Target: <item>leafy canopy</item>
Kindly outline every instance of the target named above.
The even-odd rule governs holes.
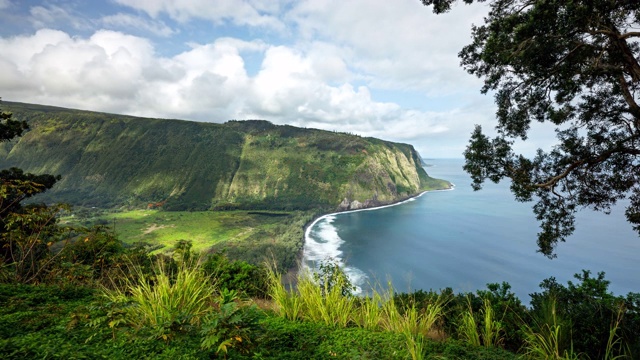
[[[484,79],[483,93],[492,93],[495,97],[497,122],[495,138],[485,135],[480,126],[476,126],[464,155],[466,159],[465,170],[472,176],[474,189],[479,190],[486,179],[497,182],[505,178],[512,179],[511,190],[518,201],[537,201],[533,208],[541,228],[538,237],[539,252],[553,258],[555,246],[574,231],[575,213],[580,208],[590,208],[608,213],[616,202],[627,197],[630,201],[626,209],[626,218],[640,234],[640,107],[639,103],[640,71],[639,57],[640,53],[640,0],[495,0],[489,2],[490,11],[483,25],[472,27],[473,42],[460,51],[461,64],[469,73]],[[515,140],[526,140],[532,121],[549,122],[555,126],[557,142],[551,151],[538,150],[534,157],[528,158],[512,151]],[[435,13],[447,12],[455,0],[422,0],[424,5],[432,5]]]
[[[55,216],[61,207],[48,207],[44,205],[34,204],[23,206],[22,201],[49,189],[61,178],[47,174],[37,175],[26,173],[17,168],[0,171],[0,271],[4,263],[11,264],[16,280],[23,282],[35,281],[45,267],[43,263],[49,252],[44,240],[53,237],[58,229],[55,225],[56,221]],[[26,122],[13,119],[11,113],[7,113],[0,110],[0,143],[22,135],[23,131],[28,129]]]

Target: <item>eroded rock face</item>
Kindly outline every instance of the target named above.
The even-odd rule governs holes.
[[[381,202],[375,198],[365,200],[363,203],[358,200],[349,201],[346,197],[337,207],[337,211],[342,211],[355,210],[374,207],[383,205],[385,204]]]
[[[350,206],[350,210],[355,210],[363,208],[363,204],[358,201],[359,200],[355,200],[351,202]]]
[[[382,205],[377,199],[368,199],[363,203],[362,207],[365,208],[367,208],[374,207]]]
[[[350,204],[347,198],[343,198],[345,199],[339,204],[338,209],[340,211],[344,211],[349,210],[350,206]]]

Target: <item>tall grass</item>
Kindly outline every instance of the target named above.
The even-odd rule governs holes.
[[[458,332],[462,340],[474,346],[481,346],[480,335],[479,335],[477,323],[470,305],[469,306],[468,310],[461,313],[460,318],[458,324]]]
[[[462,311],[458,324],[458,332],[462,340],[474,346],[483,346],[487,348],[492,347],[499,346],[503,343],[503,339],[504,328],[501,320],[496,319],[495,312],[488,298],[484,298],[481,310],[480,311],[482,322],[483,323],[479,324],[473,311],[471,303],[471,299],[467,296],[467,311]]]
[[[281,274],[277,270],[276,264],[268,264],[267,269],[268,293],[275,305],[277,311],[280,316],[290,320],[298,320],[302,314],[302,302],[301,298],[295,290],[288,291],[283,283]]]
[[[493,308],[489,299],[485,298],[483,301],[483,307],[481,311],[483,316],[484,321],[484,325],[481,330],[481,334],[484,347],[500,346],[503,342],[502,334],[504,333],[504,330],[502,322],[496,318],[495,312]]]
[[[322,284],[318,284],[310,273],[306,271],[298,278],[297,288],[302,301],[305,317],[311,321],[322,322],[328,325],[333,325],[345,327],[355,318],[355,299],[351,296],[343,294],[343,286],[347,280],[345,276],[340,276],[335,279],[336,282],[330,286],[328,280]]]
[[[358,325],[369,330],[377,330],[381,328],[383,321],[383,309],[382,305],[389,300],[376,291],[373,291],[371,296],[360,298],[356,308],[355,320]]]
[[[565,331],[566,330],[562,320],[558,316],[556,309],[556,300],[550,297],[546,301],[541,308],[543,312],[541,318],[533,319],[533,327],[529,325],[525,325],[523,329],[525,337],[524,342],[523,351],[525,359],[559,359],[568,360],[579,359],[578,354],[574,353],[573,346],[566,347]]]
[[[407,348],[413,360],[418,360],[423,358],[423,354],[427,339],[431,336],[438,322],[444,315],[445,306],[448,300],[444,296],[439,295],[426,304],[426,307],[419,309],[414,300],[410,300],[405,304],[397,304],[393,296],[393,286],[389,283],[387,293],[388,299],[382,306],[382,313],[385,315],[382,321],[384,329],[390,331],[403,334],[406,340]]]
[[[268,272],[269,284],[269,293],[280,316],[290,319],[302,319],[338,327],[356,326],[372,330],[385,330],[405,335],[408,349],[413,359],[422,359],[427,339],[433,334],[438,322],[444,315],[447,298],[441,295],[437,296],[423,308],[418,308],[414,300],[405,304],[398,304],[395,299],[393,285],[389,283],[387,289],[379,291],[374,290],[370,296],[359,298],[345,293],[344,289],[350,285],[346,276],[341,272],[329,274],[331,281],[319,281],[319,276],[304,270],[298,274],[296,289],[286,289],[278,272],[271,266]]]
[[[199,325],[203,317],[211,311],[216,297],[215,287],[211,283],[211,279],[205,275],[195,261],[179,263],[175,274],[168,270],[162,259],[154,264],[152,276],[145,274],[139,266],[133,266],[132,272],[134,276],[125,278],[124,283],[110,288],[106,287],[102,288],[104,296],[111,302],[118,303],[128,302],[132,305],[125,307],[124,321],[134,328],[145,326],[156,327],[161,326],[174,326],[178,324]]]
[[[626,354],[630,352],[627,346],[626,347],[622,338],[618,333],[618,330],[623,319],[625,311],[625,307],[622,303],[617,310],[616,317],[612,322],[610,326],[609,335],[605,352],[604,360],[617,360],[619,359],[632,358]]]

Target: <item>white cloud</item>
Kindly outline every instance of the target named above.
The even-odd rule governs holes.
[[[2,10],[10,7],[13,4],[8,0],[0,0],[0,10]]]
[[[271,28],[280,30],[284,29],[284,24],[274,16],[272,14],[280,9],[277,2],[273,1],[271,5],[264,1],[218,0],[214,1],[204,0],[183,1],[163,0],[116,0],[117,3],[139,10],[144,11],[152,17],[158,17],[160,13],[165,13],[174,20],[184,23],[192,19],[203,19],[211,21],[217,24],[230,20],[234,25]]]
[[[453,91],[462,84],[468,84],[470,77],[459,68],[458,51],[469,42],[471,22],[479,23],[486,10],[483,5],[457,7],[452,13],[435,16],[430,10],[414,0],[389,1],[385,0],[305,0],[297,3],[286,17],[297,25],[303,37],[310,39],[320,38],[348,49],[350,53],[344,53],[350,64],[368,77],[371,86],[390,89],[411,89],[421,91],[438,83],[438,92]]]
[[[13,74],[11,78],[5,77],[0,78],[0,88],[5,96],[37,102],[50,103],[100,110],[118,111],[133,105],[139,82],[143,81],[142,68],[153,60],[153,49],[147,40],[111,31],[98,31],[89,39],[73,38],[62,32],[43,28],[30,37],[21,36],[0,41],[0,56],[2,66]],[[25,94],[25,89],[14,88],[11,83],[16,81],[32,85]]]
[[[44,28],[61,24],[69,25],[75,29],[80,30],[86,30],[91,28],[91,22],[80,15],[66,9],[60,6],[52,5],[47,6],[34,6],[30,8],[30,17],[29,19],[35,28]]]
[[[454,12],[463,18],[433,16],[429,9],[412,0],[387,1],[379,0],[277,2],[244,0],[238,8],[232,8],[229,1],[220,1],[207,7],[204,1],[180,2],[140,0],[116,0],[123,4],[147,13],[153,19],[121,11],[92,22],[124,30],[140,30],[166,37],[173,43],[177,32],[184,36],[190,24],[166,25],[159,17],[165,15],[184,22],[194,19],[233,23],[252,33],[252,25],[275,29],[287,25],[286,43],[277,43],[268,36],[257,40],[233,35],[199,43],[187,43],[188,49],[173,53],[144,38],[110,30],[99,30],[86,37],[45,28],[33,34],[0,39],[0,94],[6,99],[144,116],[223,122],[230,119],[266,119],[276,123],[343,131],[415,144],[427,157],[435,151],[460,155],[475,122],[490,129],[494,111],[490,99],[478,96],[479,82],[459,68],[456,53],[469,40],[469,18],[476,18],[483,8],[464,7]],[[51,21],[41,14],[42,25],[63,18],[63,13],[48,5]],[[407,106],[401,94],[410,96],[413,105]],[[385,96],[397,89],[394,100],[385,100]],[[421,98],[439,110],[419,103]]]
[[[167,37],[172,35],[176,32],[161,21],[151,21],[142,17],[124,13],[118,13],[114,15],[109,15],[102,18],[101,21],[104,25],[118,28],[133,29],[139,30],[163,37]]]
[[[352,76],[342,58],[332,53],[335,49],[328,44],[315,43],[305,52],[285,46],[270,46],[260,41],[249,42],[231,38],[221,38],[210,44],[192,44],[191,49],[172,57],[158,57],[149,40],[103,29],[88,38],[73,38],[63,32],[43,29],[33,35],[0,40],[0,67],[7,76],[0,79],[0,90],[5,98],[149,116],[186,118],[213,121],[249,118],[265,118],[274,122],[344,131],[367,135],[407,140],[448,131],[448,125],[437,121],[441,114],[407,110],[394,103],[374,101],[367,86],[353,86],[347,80]],[[254,77],[247,74],[243,57],[247,52],[260,52],[265,56],[260,69]]]

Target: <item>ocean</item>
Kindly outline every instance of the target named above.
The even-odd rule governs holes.
[[[454,190],[427,192],[418,197],[394,206],[328,215],[321,218],[308,228],[306,232],[303,261],[306,266],[313,267],[330,258],[338,262],[361,293],[365,294],[374,286],[385,285],[391,280],[396,291],[435,290],[451,287],[456,292],[474,292],[479,289],[486,289],[486,284],[508,282],[517,296],[527,304],[531,293],[540,291],[539,283],[550,276],[565,284],[584,269],[592,272],[593,276],[603,270],[611,283],[608,289],[617,295],[625,295],[629,292],[640,292],[640,238],[624,217],[624,202],[614,208],[610,215],[585,209],[578,213],[575,233],[556,248],[557,258],[549,259],[537,251],[536,236],[539,226],[531,209],[534,203],[520,203],[514,200],[507,182],[497,184],[487,183],[482,190],[474,192],[470,185],[471,179],[462,169],[463,159],[433,159],[426,162],[430,165],[425,168],[430,176],[451,181],[455,186]]]

